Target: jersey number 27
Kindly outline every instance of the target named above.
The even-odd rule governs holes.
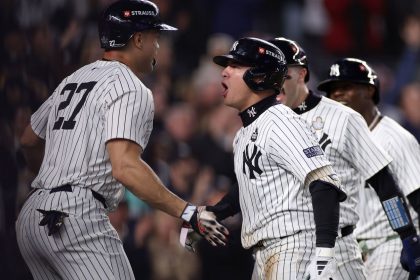
[[[57,113],[58,115],[59,111],[65,109],[70,103],[75,93],[79,93],[84,90],[83,95],[68,119],[64,121],[64,117],[58,117],[54,124],[53,129],[54,130],[62,129],[69,130],[74,128],[76,123],[75,118],[80,111],[82,107],[85,102],[88,95],[93,88],[97,82],[93,81],[91,82],[81,83],[78,87],[78,83],[70,83],[65,86],[64,87],[59,95],[63,95],[67,90],[69,93],[67,98],[59,104]]]

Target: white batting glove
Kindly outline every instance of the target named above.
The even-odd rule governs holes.
[[[217,221],[215,214],[211,211],[207,211],[205,206],[198,207],[191,205],[187,205],[181,217],[185,221],[189,223],[194,231],[204,237],[208,242],[214,246],[222,245],[226,245],[227,237],[229,233],[227,229]]]
[[[306,280],[332,280],[337,279],[337,263],[334,256],[334,248],[328,248],[316,247],[316,254],[315,258],[311,261],[310,265],[307,267],[304,278]]]

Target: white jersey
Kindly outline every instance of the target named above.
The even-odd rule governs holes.
[[[239,187],[240,204],[243,217],[243,221],[241,234],[243,247],[247,248],[251,247],[259,241],[285,237],[303,230],[315,230],[311,196],[309,189],[303,187],[307,174],[314,170],[330,164],[326,159],[314,136],[305,122],[289,108],[280,104],[272,106],[275,101],[274,97],[270,97],[261,101],[240,114],[244,125],[237,133],[234,140],[234,151],[235,171]]]
[[[420,188],[420,178],[418,174],[420,170],[420,147],[415,137],[393,120],[385,116],[379,122],[373,129],[371,133],[376,143],[383,147],[393,159],[389,167],[391,174],[405,196]],[[374,190],[370,186],[362,189],[360,196],[360,207],[357,208],[360,216],[360,220],[355,231],[358,239],[375,239],[394,236],[397,235],[390,226],[388,220],[380,202]],[[411,215],[413,219],[417,219],[417,215],[411,207]]]
[[[307,121],[313,131],[317,136],[320,145],[324,151],[327,158],[332,164],[334,170],[340,178],[343,190],[347,193],[347,199],[340,203],[340,228],[350,225],[356,225],[358,218],[356,208],[359,198],[359,191],[364,184],[364,182],[383,168],[391,161],[390,157],[379,147],[374,142],[371,136],[366,123],[362,116],[357,112],[335,101],[328,98],[314,95],[311,92],[307,99],[297,108],[293,110]]]
[[[111,209],[116,206],[123,193],[123,186],[112,177],[111,166],[109,156],[106,150],[106,142],[111,139],[119,138],[131,140],[138,144],[144,149],[148,141],[153,126],[154,104],[151,92],[126,65],[118,62],[100,60],[84,66],[63,80],[51,96],[31,117],[31,125],[35,133],[40,137],[46,140],[45,155],[38,175],[32,183],[32,187],[49,189],[68,184],[76,186],[89,188],[103,195]]]

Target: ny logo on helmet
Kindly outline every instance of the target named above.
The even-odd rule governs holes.
[[[338,76],[336,77],[340,76],[340,72],[339,65],[337,64],[333,64],[330,69],[330,76]]]
[[[232,45],[231,51],[235,51],[237,46],[239,42],[237,41],[233,43],[235,44]]]

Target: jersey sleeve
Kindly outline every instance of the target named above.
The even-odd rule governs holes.
[[[406,196],[416,190],[420,187],[420,178],[419,174],[420,168],[420,146],[414,136],[408,133],[397,134],[389,135],[389,137],[397,137],[389,141],[389,145],[386,149],[393,160],[390,165],[391,172],[398,185]]]
[[[324,166],[330,165],[316,139],[306,122],[297,115],[292,117],[274,117],[270,137],[269,154],[278,164],[293,174],[303,183],[310,172]]]
[[[349,160],[360,173],[362,176],[363,180],[367,180],[390,163],[391,159],[387,153],[378,145],[374,141],[365,121],[361,115],[357,113],[353,113],[349,115],[345,131],[346,135],[345,136],[344,148],[346,156]]]
[[[147,144],[153,127],[154,105],[152,95],[149,89],[141,85],[140,89],[127,91],[111,99],[105,106],[105,141],[108,141],[112,139],[125,139],[133,141],[141,146],[144,151]]]
[[[53,99],[57,90],[38,108],[38,109],[31,117],[31,121],[30,121],[32,129],[35,133],[37,135],[41,138],[44,139],[46,138],[46,133],[47,129],[48,119],[50,112],[53,106]]]

